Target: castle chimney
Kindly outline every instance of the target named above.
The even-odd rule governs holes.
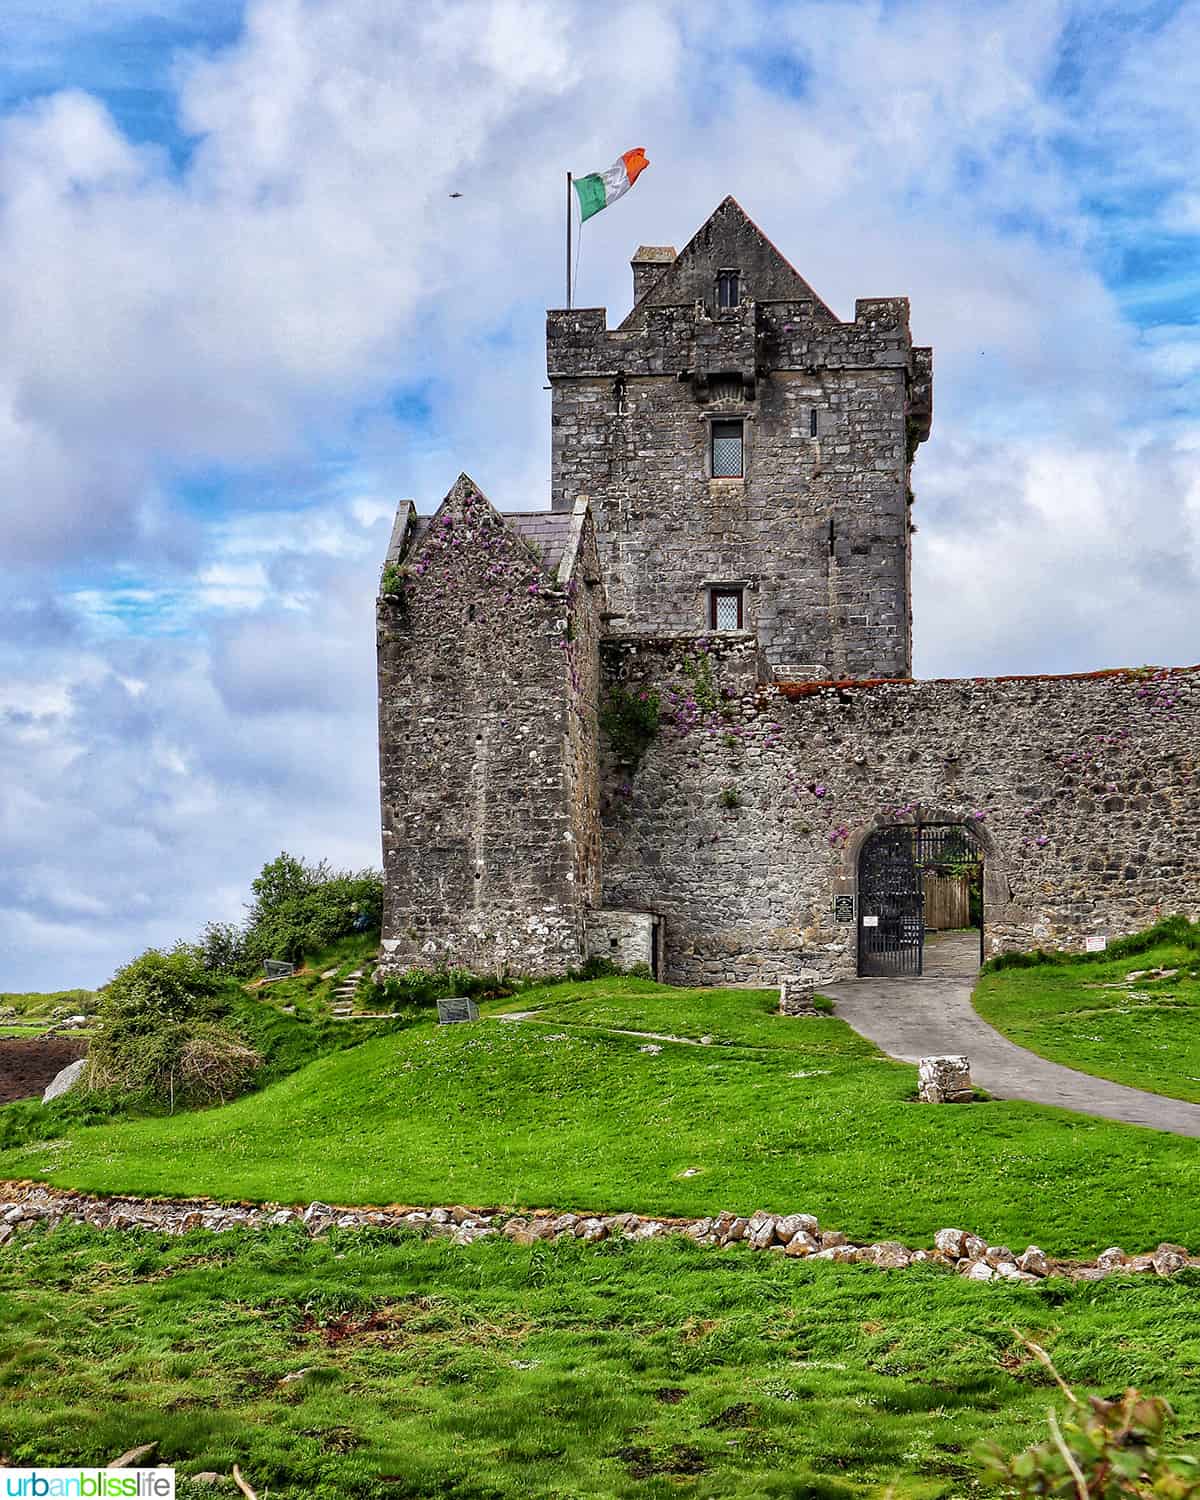
[[[640,246],[631,261],[634,290],[634,305],[638,303],[653,284],[676,259],[676,251],[674,247],[666,246]]]

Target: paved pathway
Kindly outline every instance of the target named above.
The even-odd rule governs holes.
[[[970,1003],[974,977],[965,942],[979,940],[975,934],[946,936],[927,952],[926,978],[862,978],[822,987],[821,992],[835,999],[839,1017],[893,1058],[915,1064],[923,1055],[964,1054],[970,1059],[972,1080],[994,1096],[1054,1106],[1188,1136],[1200,1138],[1200,1106],[1112,1083],[1043,1059],[1006,1039],[979,1016]]]

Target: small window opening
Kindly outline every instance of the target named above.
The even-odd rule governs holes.
[[[474,622],[476,618],[476,605],[472,602],[468,607],[468,621]]]
[[[712,422],[711,453],[711,473],[714,478],[743,476],[744,423],[740,420]]]
[[[717,588],[710,591],[710,628],[716,631],[739,630],[743,629],[743,590],[739,588]]]
[[[815,438],[818,434],[818,413],[816,408],[810,409],[810,435]]]
[[[739,272],[735,270],[723,270],[718,273],[716,287],[716,297],[718,309],[730,309],[738,306],[740,290],[739,283],[740,279]]]

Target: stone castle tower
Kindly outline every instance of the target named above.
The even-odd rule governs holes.
[[[549,312],[546,353],[552,394],[552,509],[562,513],[586,496],[594,516],[607,597],[607,633],[622,636],[694,635],[710,629],[743,629],[755,635],[768,663],[818,677],[907,677],[911,671],[910,533],[911,467],[916,447],[930,432],[932,351],[912,345],[905,298],[859,300],[853,322],[841,323],[731,197],[726,199],[682,251],[644,246],[634,255],[634,310],[611,331],[603,309]]]
[[[931,421],[931,350],[912,345],[905,298],[859,300],[853,322],[841,322],[731,198],[726,198],[683,250],[643,246],[633,258],[634,309],[613,329],[603,309],[550,310],[546,326],[552,405],[551,509],[504,516],[462,475],[432,518],[402,501],[388,551],[378,610],[381,787],[386,890],[383,971],[419,964],[561,973],[597,951],[671,968],[670,880],[661,880],[663,900],[619,872],[628,837],[620,821],[633,769],[605,745],[599,726],[612,692],[676,649],[719,653],[725,698],[780,680],[908,678],[911,670],[910,520],[912,458]],[[612,855],[619,879],[606,890],[605,861]],[[723,876],[712,878],[711,900],[721,901]]]

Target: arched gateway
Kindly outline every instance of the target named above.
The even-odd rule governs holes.
[[[933,931],[963,931],[977,927],[980,960],[983,955],[983,850],[973,831],[964,823],[918,823],[880,827],[868,834],[857,853],[858,973],[864,976],[919,976],[924,971],[926,934]]]

